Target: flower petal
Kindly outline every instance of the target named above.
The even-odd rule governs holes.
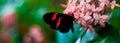
[[[84,19],[87,21],[92,18],[90,15],[86,15],[85,14]]]
[[[82,20],[82,18],[80,18],[77,20],[78,24],[80,24]]]
[[[100,17],[101,18],[105,20],[109,18],[109,15],[105,15],[105,14]]]
[[[95,31],[93,27],[90,25],[88,25],[90,30]]]
[[[103,20],[100,20],[99,23],[102,27],[105,27],[105,24]]]
[[[94,21],[94,25],[95,25],[100,21],[96,20]]]
[[[61,7],[66,8],[67,6],[68,5],[62,4],[60,4]]]
[[[87,29],[87,24],[85,20],[82,20],[82,26],[83,26],[86,31]]]
[[[100,19],[100,15],[96,13],[93,13],[93,17],[95,20],[99,20]]]

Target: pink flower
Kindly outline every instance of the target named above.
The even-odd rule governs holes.
[[[74,17],[77,21],[79,25],[81,23],[85,29],[85,30],[89,28],[90,30],[94,31],[94,27],[91,26],[94,25],[99,24],[103,27],[105,27],[105,21],[109,18],[109,14],[106,15],[107,14],[103,13],[104,15],[103,15],[99,12],[104,12],[105,9],[111,7],[111,9],[114,9],[115,5],[116,6],[120,7],[120,5],[118,4],[116,4],[116,0],[113,0],[111,3],[110,0],[100,0],[96,1],[90,0],[68,0],[67,5],[61,4],[62,7],[63,5],[64,9],[65,7],[64,14],[71,14],[69,15],[74,14]]]
[[[24,35],[24,43],[30,43],[33,37],[33,39],[34,39],[36,43],[44,43],[45,39],[44,34],[41,27],[37,25],[32,25],[29,30],[27,34]]]
[[[2,25],[6,27],[8,27],[14,24],[15,24],[16,20],[16,15],[12,14],[14,15],[10,15],[2,18]]]
[[[115,3],[117,2],[114,0],[110,3],[111,5],[111,9],[114,9],[115,6],[120,7],[120,5]]]
[[[81,23],[83,26],[86,31],[88,27],[88,26],[85,20],[82,20]]]
[[[61,7],[66,8],[67,6],[68,5],[62,4],[60,4]]]
[[[92,17],[89,15],[85,15],[84,18],[86,21],[90,20]]]

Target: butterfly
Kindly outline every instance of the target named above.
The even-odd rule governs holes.
[[[61,13],[53,12],[49,12],[51,13],[47,13],[43,15],[43,19],[52,29],[57,30],[58,30],[62,33],[66,33],[71,29],[73,33],[74,31],[73,26],[73,22],[74,18],[73,15],[71,16]]]

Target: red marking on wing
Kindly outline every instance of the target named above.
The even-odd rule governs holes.
[[[57,29],[61,22],[61,18],[59,18],[56,24],[56,29]]]
[[[52,21],[56,19],[56,14],[55,12],[52,18]]]

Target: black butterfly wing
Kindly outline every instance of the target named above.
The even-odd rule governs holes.
[[[43,19],[47,24],[51,24],[52,20],[51,19],[54,13],[47,13],[43,15]]]
[[[60,14],[62,15],[57,15],[62,18],[61,21],[61,22],[58,28],[61,33],[65,33],[69,31],[71,28],[73,33],[74,32],[73,25],[73,18],[74,17],[63,14]]]
[[[56,27],[57,18],[54,20],[52,20],[52,18],[54,14],[55,13],[57,12],[52,12],[50,13],[45,13],[47,14],[43,15],[43,19],[46,23],[50,25],[51,28],[57,30]]]

